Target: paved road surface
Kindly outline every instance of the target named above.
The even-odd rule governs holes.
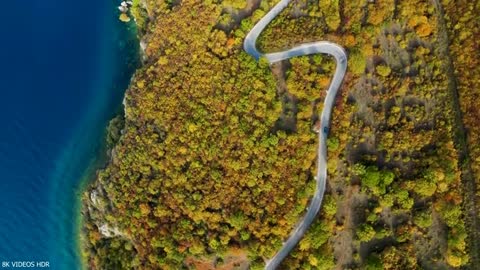
[[[328,135],[331,113],[337,91],[340,87],[346,71],[347,65],[347,57],[343,48],[335,43],[324,41],[306,43],[285,51],[273,53],[268,53],[264,54],[258,51],[256,47],[256,41],[260,34],[269,23],[288,5],[291,0],[282,0],[259,21],[247,35],[245,39],[244,46],[245,51],[258,60],[262,56],[266,58],[271,64],[283,60],[298,56],[308,55],[320,53],[331,55],[335,58],[337,64],[335,72],[324,101],[324,108],[321,114],[321,128],[319,134],[318,157],[317,163],[316,190],[305,215],[292,232],[287,240],[273,258],[267,261],[265,269],[270,270],[276,269],[285,258],[298,243],[301,239],[319,212],[325,190],[327,175],[327,151],[326,140]]]

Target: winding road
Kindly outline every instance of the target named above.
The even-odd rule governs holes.
[[[294,57],[321,53],[331,55],[335,58],[337,64],[334,76],[328,89],[320,119],[321,128],[319,134],[318,157],[317,163],[316,190],[305,215],[292,232],[281,248],[266,264],[265,269],[270,270],[276,269],[298,243],[301,239],[309,227],[320,210],[325,190],[327,175],[327,148],[326,143],[332,110],[337,92],[340,87],[346,72],[347,66],[347,55],[342,47],[334,43],[326,41],[322,41],[302,44],[291,49],[280,52],[263,54],[256,49],[256,41],[260,34],[265,28],[281,11],[287,7],[291,0],[281,0],[278,4],[271,9],[252,29],[247,35],[244,42],[244,50],[256,59],[264,57],[272,64],[276,62]]]

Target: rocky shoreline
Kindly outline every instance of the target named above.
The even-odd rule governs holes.
[[[124,132],[124,123],[128,105],[126,98],[130,87],[125,92],[124,97],[122,101],[123,109],[116,117],[111,120],[108,126],[105,141],[106,148],[105,161],[99,162],[99,164],[90,178],[85,180],[86,184],[83,187],[81,201],[81,223],[79,232],[80,236],[80,249],[82,256],[83,268],[96,269],[89,260],[91,252],[97,252],[96,247],[92,245],[92,239],[98,240],[121,239],[128,243],[132,243],[133,239],[130,235],[123,231],[115,224],[109,221],[109,215],[112,215],[112,204],[105,191],[104,186],[108,183],[104,183],[99,180],[99,172],[110,164],[115,158],[115,146],[118,141]],[[137,28],[137,37],[139,41],[140,52],[139,53],[143,64],[147,59],[145,52],[147,46],[146,37],[149,34],[144,31],[144,25],[137,24],[152,19],[147,16],[139,19],[138,14],[148,14],[145,0],[141,2],[141,6],[134,6],[133,1],[123,1],[118,8],[121,13],[120,20],[124,22],[129,22],[132,15]],[[130,80],[130,86],[135,80],[135,72]],[[133,12],[139,9],[145,12]]]

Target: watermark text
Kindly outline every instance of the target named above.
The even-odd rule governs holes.
[[[50,262],[48,261],[2,261],[1,264],[1,268],[7,269],[16,268],[21,268],[19,269],[26,268],[50,268]]]

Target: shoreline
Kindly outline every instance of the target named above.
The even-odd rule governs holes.
[[[97,180],[97,174],[99,170],[106,168],[111,161],[112,156],[111,153],[117,142],[115,142],[110,146],[108,142],[109,129],[111,121],[119,117],[126,118],[126,98],[127,92],[135,77],[135,73],[142,67],[146,57],[145,52],[146,42],[144,38],[144,34],[142,28],[134,14],[132,14],[133,20],[122,24],[123,27],[132,27],[132,30],[128,31],[136,40],[138,47],[136,52],[137,66],[132,73],[129,79],[128,85],[123,90],[123,96],[115,111],[114,115],[110,118],[104,127],[101,139],[99,143],[97,152],[87,165],[85,170],[78,183],[75,194],[77,204],[73,207],[76,214],[75,219],[75,227],[77,241],[76,246],[77,254],[80,261],[79,269],[85,270],[88,269],[88,257],[85,252],[86,242],[88,238],[84,231],[86,223],[84,210],[86,205],[84,199],[92,186]],[[129,38],[124,38],[124,40]],[[124,127],[122,127],[122,132]]]
[[[77,243],[76,244],[76,248],[78,256],[80,263],[79,268],[83,270],[88,269],[83,251],[84,249],[85,234],[83,232],[84,215],[83,214],[83,200],[84,193],[88,191],[88,187],[96,180],[97,175],[97,171],[108,164],[109,160],[107,142],[106,138],[107,130],[105,130],[101,141],[96,154],[89,162],[84,172],[79,181],[75,194],[77,204],[74,207],[74,211],[76,212],[75,221],[75,227]]]
[[[123,103],[124,97],[121,104],[119,104],[113,117],[109,120],[104,128],[102,136],[95,154],[88,163],[78,183],[75,194],[76,205],[74,207],[74,211],[76,212],[75,221],[75,227],[77,241],[76,246],[77,254],[80,261],[79,269],[83,270],[87,269],[87,259],[84,253],[85,247],[85,241],[88,241],[88,237],[84,231],[85,226],[84,211],[85,204],[84,199],[86,195],[90,190],[90,188],[97,180],[97,172],[102,169],[107,167],[111,159],[111,152],[116,145],[108,145],[108,139],[109,129],[111,121],[124,115],[125,111],[125,107]],[[134,74],[132,74],[130,82],[134,78]],[[128,90],[128,86],[126,90]]]

